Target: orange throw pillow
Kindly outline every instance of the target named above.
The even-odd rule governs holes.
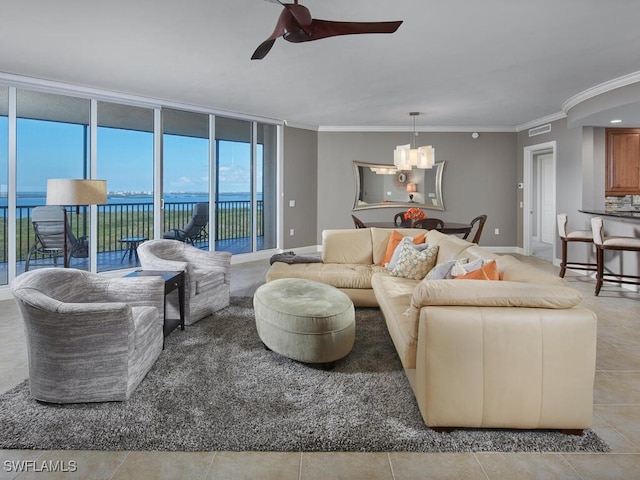
[[[390,262],[394,252],[397,247],[404,237],[400,232],[394,230],[390,236],[389,240],[383,261],[380,264],[380,266],[386,266]],[[425,242],[426,238],[426,232],[413,238],[413,243],[417,245]]]
[[[487,280],[499,280],[499,273],[496,262],[492,260],[479,269],[462,275],[456,276],[455,279]]]

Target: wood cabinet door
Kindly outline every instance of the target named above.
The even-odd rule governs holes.
[[[606,183],[605,194],[613,196],[632,195],[640,195],[640,129],[606,129]]]

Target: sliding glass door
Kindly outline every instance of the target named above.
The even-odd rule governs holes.
[[[18,89],[16,99],[16,113],[17,117],[16,132],[16,243],[17,273],[24,271],[26,258],[30,247],[35,243],[35,236],[31,221],[31,216],[34,208],[46,203],[47,180],[51,178],[89,178],[88,164],[90,111],[90,101],[86,99]],[[67,206],[67,221],[76,237],[89,236],[88,208],[77,209],[73,206]],[[70,266],[83,269],[89,269],[89,257],[72,258]],[[53,260],[45,255],[37,255],[31,259],[31,265],[36,266],[49,263],[53,266]]]
[[[107,182],[108,204],[95,206],[64,205],[68,222],[74,237],[86,237],[89,242],[89,255],[84,252],[70,259],[70,268],[100,271],[139,267],[133,252],[137,241],[162,237],[188,225],[196,205],[207,207],[208,222],[192,241],[200,248],[207,250],[226,250],[238,255],[277,247],[278,126],[253,120],[217,116],[211,113],[164,108],[153,102],[130,103],[128,98],[122,102],[68,95],[68,88],[59,94],[40,90],[40,84],[31,89],[0,85],[0,285],[7,285],[13,277],[25,271],[28,254],[36,239],[32,219],[33,209],[46,204],[47,180],[52,179],[101,179]],[[52,259],[43,253],[30,258],[30,269],[56,265]]]
[[[210,181],[209,176],[210,154],[209,129],[209,115],[169,109],[162,109],[163,151],[163,191],[164,209],[163,222],[165,229],[163,236],[192,243],[199,248],[208,250],[212,222],[206,221],[191,222],[195,211],[209,212]]]
[[[277,248],[277,126],[268,124],[257,124],[257,144],[255,165],[257,170],[256,179],[256,190],[258,198],[262,201],[257,204],[258,220],[258,238],[262,240],[257,243],[257,250],[265,250]]]
[[[154,237],[153,222],[154,117],[152,109],[136,106],[124,105],[99,101],[97,105],[97,178],[106,180],[108,192],[108,205],[98,207],[98,271],[102,271],[134,267],[138,265],[133,249],[140,242]]]
[[[0,86],[0,263],[0,285],[6,285],[8,282],[8,183],[8,87]]]

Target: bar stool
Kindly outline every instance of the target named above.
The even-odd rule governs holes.
[[[597,267],[595,296],[599,294],[603,281],[609,281],[614,283],[640,285],[640,276],[614,273],[604,273],[604,251],[608,250],[631,251],[640,252],[640,237],[618,236],[604,236],[604,230],[603,219],[600,217],[594,217],[591,221],[592,226],[593,240],[596,246],[597,252]]]
[[[586,230],[576,230],[569,232],[567,230],[568,217],[566,213],[557,214],[557,224],[562,246],[562,255],[559,276],[564,278],[565,274],[567,268],[578,270],[596,271],[598,266],[594,263],[574,262],[567,262],[567,248],[569,242],[574,242],[593,243],[593,236],[592,231]]]

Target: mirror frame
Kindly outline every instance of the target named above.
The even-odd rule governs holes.
[[[434,168],[436,169],[435,180],[436,198],[438,201],[438,206],[408,202],[372,203],[364,205],[359,205],[358,202],[360,192],[359,188],[360,184],[360,174],[359,167],[368,168],[391,168],[393,165],[378,164],[353,161],[355,184],[354,185],[355,196],[352,210],[360,210],[380,208],[417,207],[424,209],[445,211],[442,192],[442,182],[444,167],[446,161],[442,161],[436,162]]]

